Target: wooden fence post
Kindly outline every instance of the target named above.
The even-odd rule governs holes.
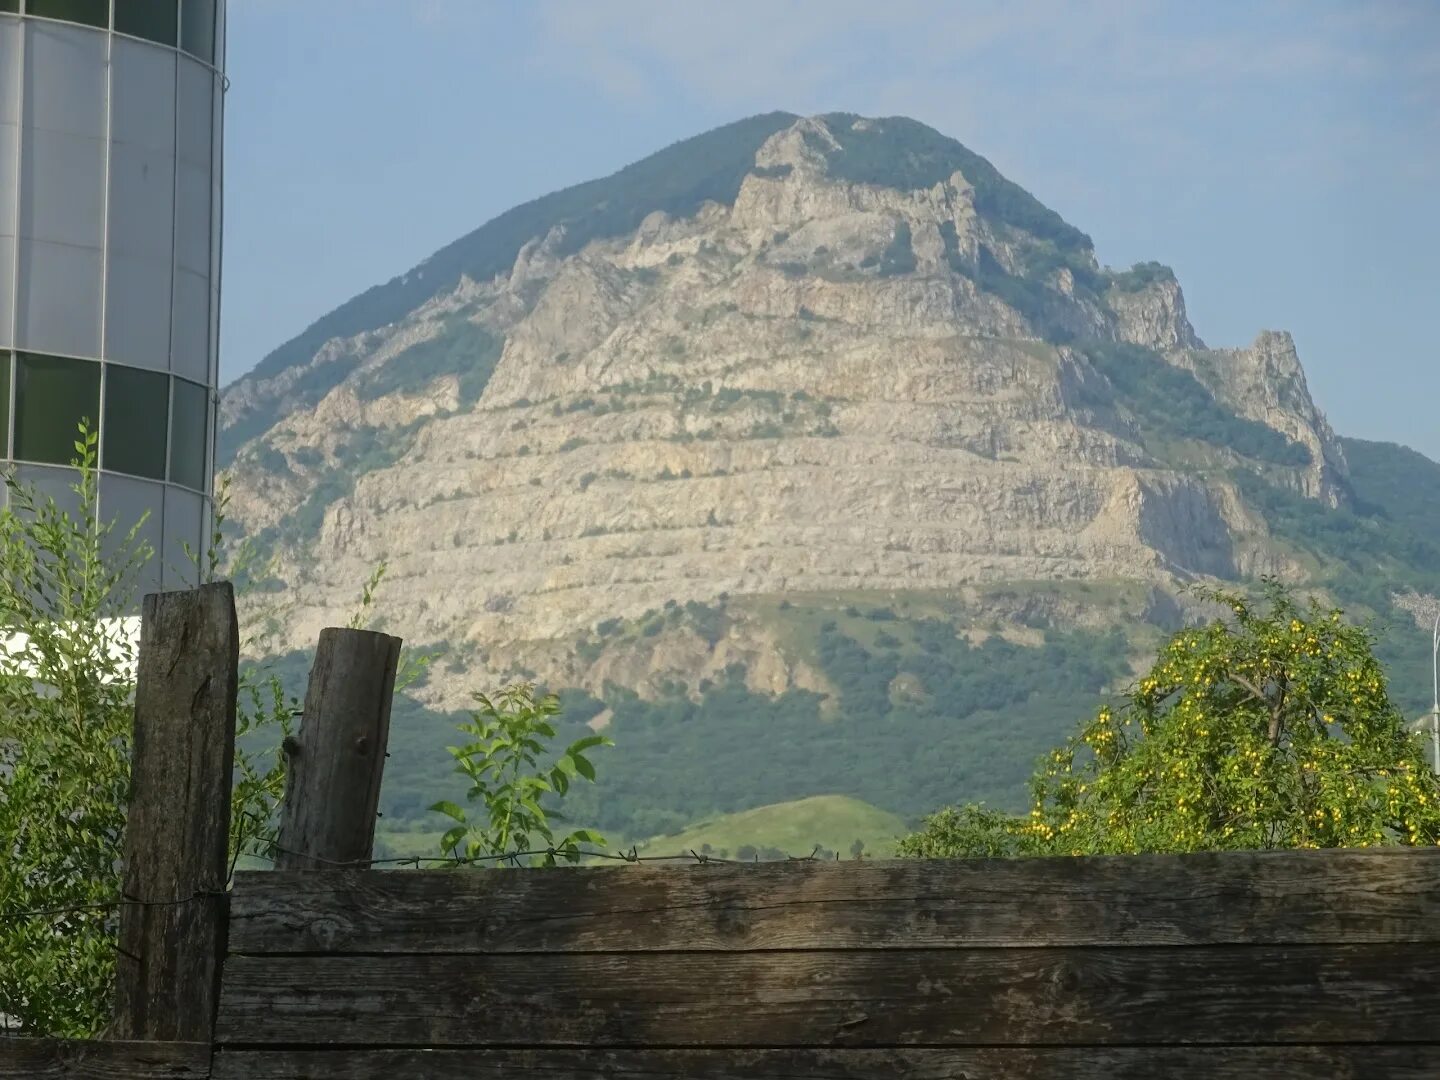
[[[239,634],[231,584],[219,582],[190,591],[145,596],[136,683],[131,796],[125,836],[124,898],[140,902],[121,906],[115,1017],[108,1034],[117,1039],[209,1042],[212,1038],[226,928],[227,857],[235,732]]]
[[[388,739],[389,724],[401,639],[373,631],[327,628],[321,632],[307,691],[298,739],[288,742],[289,761],[286,793],[282,806],[277,869],[322,869],[344,864],[365,865],[372,858],[376,815]]]

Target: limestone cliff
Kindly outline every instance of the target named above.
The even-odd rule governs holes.
[[[388,559],[387,622],[412,640],[467,643],[495,669],[528,657],[580,685],[645,676],[612,656],[587,664],[545,642],[566,642],[604,619],[637,617],[666,603],[750,596],[951,591],[998,582],[1134,581],[1163,592],[1186,580],[1302,572],[1233,482],[1238,469],[1333,507],[1344,499],[1345,455],[1310,395],[1289,335],[1265,333],[1248,349],[1208,349],[1190,327],[1180,286],[1162,266],[1115,273],[1098,265],[1090,241],[965,148],[909,121],[836,116],[769,119],[731,171],[617,219],[614,204],[544,220],[483,277],[465,272],[399,314],[239,380],[222,405],[235,482],[232,514],[275,558],[293,643],[303,645],[346,610],[373,564]],[[752,681],[777,689],[819,679],[782,653],[782,645],[740,622],[724,646],[675,643],[665,670],[723,667],[726,649],[751,660]],[[1190,394],[1174,407],[1203,411],[1206,427],[1153,406],[1170,385]],[[377,313],[415,293],[423,265],[375,300]]]

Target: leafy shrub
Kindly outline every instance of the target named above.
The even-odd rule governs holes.
[[[493,698],[476,693],[479,708],[457,729],[469,739],[465,746],[448,748],[458,771],[468,779],[467,801],[481,804],[482,816],[474,821],[467,810],[447,799],[430,807],[457,822],[441,837],[441,855],[473,859],[486,856],[504,857],[516,864],[527,858],[532,864],[554,866],[559,859],[578,863],[581,843],[604,847],[606,839],[589,829],[576,829],[557,839],[550,821],[560,818],[541,804],[544,797],[563,798],[577,777],[594,782],[596,773],[584,752],[594,747],[614,745],[606,736],[590,735],[572,742],[550,765],[539,764],[547,743],[557,737],[553,719],[560,713],[559,699],[553,695],[536,698],[533,685],[521,684],[503,690]],[[543,855],[525,854],[543,848]]]
[[[0,1012],[19,1022],[29,1035],[93,1037],[110,1017],[118,927],[115,898],[121,893],[123,836],[129,801],[136,645],[117,618],[131,612],[139,573],[155,554],[141,538],[142,523],[102,519],[97,512],[96,433],[81,425],[76,447],[73,512],[8,474],[9,505],[0,512],[0,623],[10,634],[0,666],[0,959]],[[277,751],[267,766],[245,743],[268,729],[288,734],[292,702],[250,664],[240,671],[230,844],[232,858],[266,849],[284,782],[284,763]],[[222,483],[209,553],[192,552],[195,578],[214,575],[227,495]]]
[[[1033,809],[1027,818],[997,818],[978,807],[933,819],[901,852],[926,855],[1095,854],[1398,845],[1430,846],[1440,842],[1440,786],[1390,698],[1369,630],[1345,623],[1341,611],[1299,606],[1278,583],[1267,582],[1260,604],[1230,591],[1201,594],[1232,609],[1235,618],[1181,631],[1164,647],[1148,675],[1126,694],[1119,709],[1104,704],[1080,732],[1042,761],[1032,781]]]

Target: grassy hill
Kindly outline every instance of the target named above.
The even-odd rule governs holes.
[[[807,856],[818,847],[848,858],[856,841],[861,842],[867,855],[893,856],[895,840],[909,831],[903,818],[860,800],[842,795],[820,795],[798,800],[764,806],[700,822],[677,834],[656,838],[639,847],[644,855],[680,854],[695,851],[729,858],[776,857],[776,852],[795,857]]]

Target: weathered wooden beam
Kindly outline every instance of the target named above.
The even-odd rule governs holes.
[[[358,1044],[380,1047],[569,1045],[594,1047],[1134,1045],[1434,1041],[1434,1017],[1440,1013],[1440,950],[1401,945],[1065,948],[992,948],[939,950],[413,956],[228,957],[217,1034],[220,1044],[304,1046]]]
[[[0,1037],[0,1080],[202,1080],[210,1076],[211,1047],[209,1043],[59,1040]]]
[[[190,591],[145,596],[136,686],[131,798],[126,826],[123,895],[130,903],[121,908],[115,1017],[108,1034],[117,1039],[208,1041],[212,1034],[225,939],[228,834],[234,746],[239,637],[231,585],[221,582]]]
[[[388,739],[390,717],[401,639],[372,631],[330,628],[322,630],[304,704],[299,736],[291,745],[276,864],[279,869],[305,870],[366,863],[372,858],[376,815]]]
[[[1279,944],[1386,942],[1440,943],[1440,848],[1042,859],[584,867],[527,872],[369,871],[338,874],[248,873],[238,875],[231,910],[231,951],[246,953],[488,953],[845,948],[928,948],[968,946]]]
[[[493,1051],[439,1050],[223,1051],[215,1059],[214,1080],[395,1080],[424,1077],[428,1080],[649,1080],[1321,1080],[1431,1080],[1440,1075],[1440,1044],[1420,1046],[1190,1047],[865,1050],[657,1050],[617,1051],[566,1049]]]

